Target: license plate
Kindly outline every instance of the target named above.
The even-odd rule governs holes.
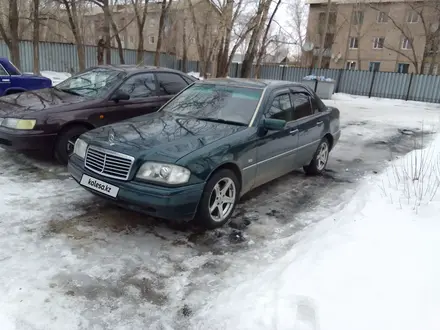
[[[119,188],[115,186],[89,176],[84,174],[81,179],[80,184],[87,187],[97,191],[115,198],[118,194]]]

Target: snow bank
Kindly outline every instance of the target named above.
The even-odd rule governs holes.
[[[66,72],[45,71],[44,71],[41,71],[41,76],[48,78],[52,80],[52,85],[56,85],[70,77],[71,77],[71,74]],[[25,72],[25,74],[34,74],[31,72]]]
[[[378,176],[369,178],[342,210],[322,221],[308,232],[287,254],[263,271],[256,270],[241,278],[230,282],[231,288],[210,301],[193,319],[193,329],[224,329],[343,330],[437,329],[440,322],[440,266],[438,262],[440,247],[440,222],[438,216],[440,209],[440,193],[418,199],[414,193],[408,200],[406,191],[417,191],[420,187],[435,184],[440,180],[440,134],[427,150],[433,155],[432,161],[419,162],[417,166],[410,160],[428,158],[422,151],[415,151],[396,161],[389,170]],[[423,182],[410,175],[404,175],[408,170],[419,171],[424,166]],[[403,179],[390,180],[397,175]],[[418,200],[418,208],[413,206]]]
[[[60,83],[70,77],[71,77],[71,74],[66,72],[62,72],[46,71],[41,71],[41,75],[48,78],[52,80],[52,84],[55,85],[59,84]]]
[[[205,78],[201,77],[200,78],[200,74],[199,72],[195,72],[191,71],[191,72],[186,73],[191,76],[200,80],[202,80]]]

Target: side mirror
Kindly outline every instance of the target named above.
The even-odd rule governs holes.
[[[268,130],[282,130],[284,129],[287,122],[284,120],[268,118],[264,118],[262,123],[262,127]]]
[[[118,90],[112,95],[111,100],[117,102],[121,100],[128,100],[130,99],[130,95],[127,93],[121,90]]]

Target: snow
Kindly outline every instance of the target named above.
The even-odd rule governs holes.
[[[199,72],[195,72],[191,71],[187,73],[189,75],[200,80],[202,80],[205,78],[201,77]]]
[[[60,83],[70,77],[71,77],[71,74],[66,72],[62,72],[46,71],[41,71],[41,75],[48,78],[52,80],[52,85],[56,85]]]
[[[427,189],[428,182],[439,182],[437,157],[427,158],[426,151],[439,155],[439,138],[423,151],[418,151],[396,160],[383,173],[361,177],[355,187],[324,190],[316,206],[290,214],[296,220],[283,225],[267,214],[273,207],[280,208],[278,200],[292,190],[293,180],[280,182],[253,200],[260,215],[245,231],[247,240],[243,245],[214,250],[212,246],[194,243],[195,232],[179,232],[135,214],[119,210],[101,202],[69,179],[64,169],[48,162],[32,160],[23,155],[0,150],[0,281],[0,329],[5,330],[38,329],[52,330],[101,329],[284,329],[304,330],[349,329],[434,329],[440,320],[436,313],[440,308],[439,269],[436,253],[439,249],[439,223],[434,219],[440,208],[438,194],[430,201],[435,188]],[[344,164],[356,157],[374,163],[381,162],[363,146],[371,142],[393,137],[399,128],[438,130],[439,105],[358,97],[336,94],[327,103],[341,109],[342,140],[332,153],[330,168],[335,168],[339,158]],[[412,181],[415,160],[422,163],[424,183]],[[189,304],[191,317],[180,318],[183,304]],[[297,223],[306,225],[304,230],[295,230]],[[355,171],[347,165],[347,173]]]
[[[70,77],[71,77],[71,74],[66,72],[45,71],[44,71],[42,71],[40,72],[41,76],[48,78],[52,80],[52,85],[54,86],[60,83]],[[31,72],[25,72],[25,74],[34,74]]]

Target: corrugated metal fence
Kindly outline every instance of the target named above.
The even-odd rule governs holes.
[[[260,77],[266,79],[276,79],[300,82],[303,77],[311,74],[331,78],[336,81],[335,92],[374,97],[390,98],[428,102],[440,103],[440,76],[419,75],[388,72],[378,72],[322,69],[300,68],[275,65],[263,65],[260,70]],[[75,45],[62,43],[49,43],[41,42],[40,47],[40,70],[45,70],[74,72],[78,71],[78,62]],[[26,72],[32,71],[33,61],[33,50],[31,41],[22,41],[20,46],[21,64],[22,70]],[[160,65],[180,70],[184,69],[182,61],[171,55],[161,54]],[[97,65],[97,48],[93,46],[86,46],[86,67]],[[136,50],[124,50],[125,64],[136,64]],[[240,77],[241,64],[232,64],[229,69],[229,77]],[[151,66],[154,62],[154,53],[144,51],[144,63]],[[189,60],[186,64],[186,71],[198,71],[199,63]],[[9,52],[4,42],[0,41],[0,56],[9,57]],[[113,64],[120,64],[119,57],[117,49],[112,49],[111,59]],[[254,74],[254,68],[252,68],[252,77]]]
[[[427,102],[440,103],[440,76],[408,74],[389,72],[354,71],[350,70],[300,68],[275,65],[264,65],[260,70],[260,77],[264,79],[276,79],[300,82],[302,78],[308,75],[323,76],[336,80],[335,92],[373,97],[399,99]],[[241,64],[232,64],[229,70],[229,77],[238,77],[241,69]]]
[[[64,72],[77,72],[79,68],[76,45],[63,43],[54,43],[40,42],[40,68],[42,71],[46,70]],[[20,48],[21,69],[25,72],[32,72],[33,68],[33,49],[31,41],[21,41]],[[161,66],[177,69],[181,69],[183,65],[181,60],[177,60],[174,55],[161,54],[160,63]],[[86,59],[86,67],[97,66],[97,46],[85,46]],[[124,49],[124,56],[125,64],[136,64],[136,50],[132,50]],[[144,51],[144,63],[147,65],[154,65],[154,52]],[[120,64],[119,54],[117,49],[111,49],[111,64]],[[9,51],[5,43],[0,40],[0,57],[9,57]],[[198,66],[197,62],[187,61],[187,71],[196,71]]]

